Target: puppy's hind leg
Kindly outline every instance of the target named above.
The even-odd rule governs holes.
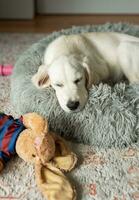
[[[130,83],[139,83],[139,42],[124,42],[119,46],[118,53],[118,57],[119,63],[125,76],[126,76]]]

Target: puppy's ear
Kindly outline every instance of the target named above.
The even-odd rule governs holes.
[[[36,87],[41,89],[42,88],[49,87],[51,83],[50,84],[50,80],[47,72],[47,67],[45,65],[41,65],[39,68],[37,73],[32,77],[32,81],[33,83]]]
[[[88,89],[89,89],[92,83],[91,71],[88,58],[87,57],[86,55],[83,59],[83,62],[82,63],[85,70],[86,86]]]

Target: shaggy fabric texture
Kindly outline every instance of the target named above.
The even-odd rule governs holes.
[[[105,24],[107,25],[76,27],[58,32],[53,33],[34,45],[22,55],[16,63],[12,78],[12,89],[11,96],[13,104],[16,105],[16,110],[21,114],[28,112],[37,112],[48,118],[51,130],[58,132],[63,136],[69,139],[86,144],[89,144],[95,147],[125,147],[138,142],[139,134],[139,103],[139,85],[134,85],[118,84],[113,87],[107,85],[101,84],[98,86],[94,86],[90,89],[88,102],[85,107],[84,110],[78,113],[67,114],[59,106],[54,90],[50,87],[45,89],[39,90],[31,83],[31,78],[37,71],[43,57],[44,51],[48,44],[57,37],[63,34],[75,34],[84,32],[101,31],[116,31],[126,33],[137,36],[139,36],[139,27],[130,26],[125,24]]]
[[[139,148],[133,145],[127,148],[120,149],[118,148],[110,148],[112,149],[104,148],[99,148],[91,147],[87,145],[77,144],[71,143],[71,146],[78,156],[79,161],[77,167],[69,174],[71,180],[76,187],[78,196],[77,200],[139,200]],[[5,169],[0,176],[0,200],[6,199],[9,200],[44,200],[37,188],[35,183],[34,176],[34,170],[32,165],[24,162],[19,158],[17,157],[10,161]],[[8,34],[4,33],[0,35],[0,63],[10,63],[14,64],[20,53],[33,43],[39,39],[44,37],[44,34]],[[10,114],[16,117],[19,117],[15,110],[16,106],[14,107],[11,105],[9,97],[10,91],[10,77],[0,77],[0,107],[5,113]],[[103,26],[104,27],[112,26],[109,23]],[[118,24],[114,26],[121,27],[124,25]]]

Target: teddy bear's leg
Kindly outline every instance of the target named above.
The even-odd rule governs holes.
[[[40,190],[43,194],[48,200],[75,200],[76,198],[76,194],[75,190],[71,185],[68,180],[65,176],[60,170],[49,163],[44,166],[39,162],[35,164],[35,168],[36,180],[38,186]]]
[[[54,138],[56,146],[56,151],[55,156],[52,161],[55,165],[57,167],[62,170],[69,171],[74,168],[74,167],[77,162],[77,158],[75,154],[71,151],[67,144],[65,140],[59,136],[58,136],[54,134],[51,135],[54,137]]]

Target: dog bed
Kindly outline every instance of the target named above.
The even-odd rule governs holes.
[[[120,148],[128,146],[134,143],[139,144],[138,140],[139,136],[139,85],[129,85],[125,83],[116,84],[116,85],[112,87],[106,84],[101,84],[97,86],[92,86],[89,92],[89,98],[84,110],[78,113],[69,114],[63,111],[59,105],[54,90],[50,87],[46,89],[39,90],[31,83],[31,78],[37,71],[39,66],[42,62],[43,54],[45,49],[49,43],[62,34],[76,34],[84,32],[111,31],[122,32],[139,37],[139,27],[127,24],[121,24],[123,23],[116,24],[106,23],[108,24],[96,26],[92,25],[79,27],[75,27],[50,34],[40,41],[31,47],[20,57],[15,66],[11,80],[11,98],[16,110],[20,115],[29,112],[37,112],[48,118],[51,130],[56,131],[61,135],[68,139],[83,143],[92,145],[95,147],[120,147]]]

